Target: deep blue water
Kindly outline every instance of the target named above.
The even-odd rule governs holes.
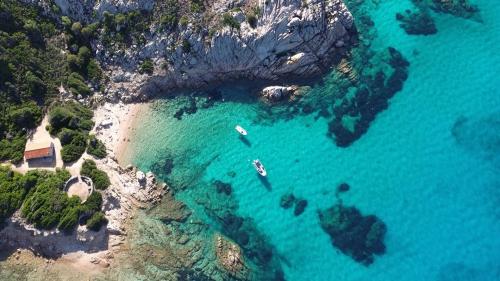
[[[174,157],[174,168],[171,178],[188,185],[185,190],[177,195],[196,210],[196,198],[200,193],[188,186],[217,179],[231,183],[240,216],[253,218],[259,230],[266,235],[279,253],[287,280],[441,280],[500,280],[500,77],[500,7],[496,1],[486,0],[474,1],[480,9],[481,22],[449,15],[431,13],[439,33],[429,36],[409,36],[399,26],[394,14],[413,7],[410,1],[384,1],[370,12],[377,36],[370,47],[375,50],[394,46],[410,61],[409,76],[402,90],[390,100],[388,109],[379,113],[367,132],[347,148],[340,148],[327,136],[328,120],[314,115],[298,115],[291,119],[279,118],[272,120],[262,112],[265,105],[247,97],[249,90],[243,87],[221,88],[225,97],[234,96],[241,98],[227,100],[177,121],[172,115],[183,98],[160,101],[141,120],[142,124],[133,140],[130,161],[148,171],[152,164],[167,157]],[[356,206],[363,213],[376,215],[384,221],[388,229],[385,239],[387,250],[369,266],[359,264],[333,247],[328,236],[320,227],[316,210],[327,208],[335,202],[335,189],[340,182],[348,182],[352,189],[341,196],[344,204]],[[291,192],[309,202],[304,214],[297,217],[279,206],[280,198],[285,192]],[[312,95],[329,95],[335,85],[334,76],[326,74],[323,83],[313,84]],[[268,182],[260,181],[249,161],[258,157],[268,169]],[[249,131],[248,144],[241,141],[234,130],[235,124],[240,124]]]

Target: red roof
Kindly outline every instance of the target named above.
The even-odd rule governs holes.
[[[45,148],[36,149],[32,150],[28,150],[24,152],[24,156],[26,160],[35,159],[37,158],[50,157],[53,155],[53,148],[51,147],[47,147]]]

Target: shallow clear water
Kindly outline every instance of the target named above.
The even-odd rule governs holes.
[[[148,171],[152,164],[167,157],[174,157],[173,178],[188,185],[178,196],[196,210],[196,192],[189,189],[189,184],[217,179],[231,183],[235,198],[239,203],[238,215],[254,218],[260,230],[268,236],[280,255],[287,280],[500,280],[500,80],[497,76],[500,72],[500,6],[492,0],[477,0],[483,23],[441,14],[433,14],[439,32],[432,36],[407,36],[399,26],[394,14],[412,6],[409,1],[383,1],[371,14],[379,37],[372,46],[395,46],[410,62],[410,73],[403,90],[390,100],[390,107],[378,115],[366,134],[347,148],[338,148],[327,135],[327,120],[309,115],[301,115],[287,121],[262,122],[262,104],[246,97],[248,89],[235,87],[223,89],[224,96],[239,96],[185,117],[180,121],[172,117],[178,99],[158,102],[154,109],[144,115],[131,145],[131,162]],[[317,210],[331,206],[335,201],[335,189],[340,182],[348,182],[352,189],[341,196],[344,203],[354,205],[364,213],[378,215],[388,226],[386,238],[387,251],[368,267],[359,264],[333,247],[328,236],[319,225]],[[302,216],[295,217],[292,211],[279,207],[280,197],[288,191],[308,200],[309,204]],[[268,183],[260,181],[249,161],[258,157],[268,169]],[[241,141],[233,128],[238,123],[249,131],[248,144]],[[313,87],[313,92],[330,92],[333,82],[327,77],[324,84]],[[231,171],[237,173],[233,178],[227,173]]]

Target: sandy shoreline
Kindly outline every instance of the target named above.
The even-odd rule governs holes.
[[[145,111],[149,108],[147,103],[138,103],[134,104],[127,105],[128,109],[127,113],[123,115],[120,125],[118,135],[117,143],[114,149],[114,153],[117,160],[120,165],[123,166],[130,164],[130,155],[128,150],[130,141],[133,134],[136,129],[138,124],[140,124],[140,118]]]

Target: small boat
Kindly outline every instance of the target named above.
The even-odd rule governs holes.
[[[259,174],[264,177],[267,176],[267,173],[264,167],[260,161],[260,160],[256,159],[258,160],[254,160],[252,163],[254,167]]]
[[[242,127],[239,125],[238,124],[235,128],[237,132],[238,131],[241,135],[245,136],[247,135],[247,131]]]

